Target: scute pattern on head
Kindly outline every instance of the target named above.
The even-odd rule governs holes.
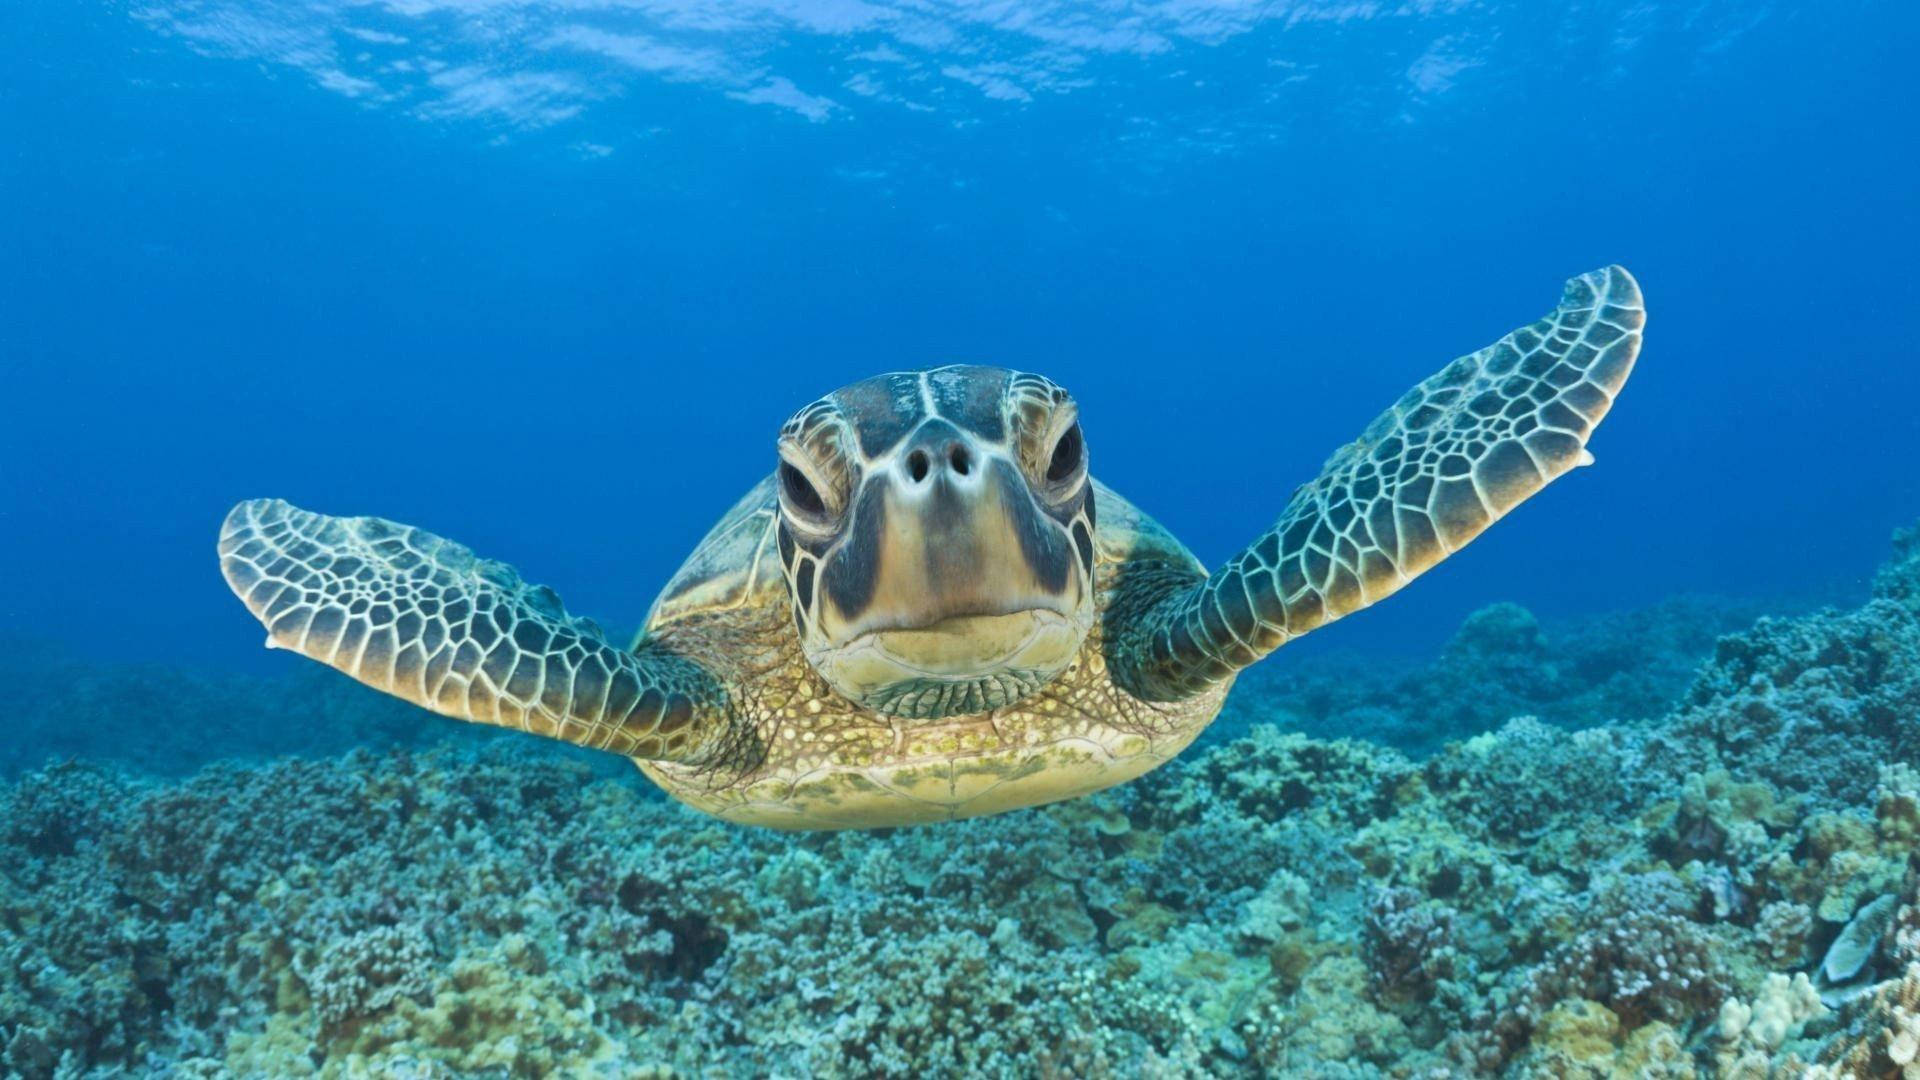
[[[1030,377],[1007,372],[1005,382],[998,378],[981,378],[977,373],[982,369],[952,366],[921,373],[934,412],[990,441],[998,441],[1004,438],[1005,415],[1003,407],[1008,381],[1017,386],[1021,379]]]
[[[1049,379],[999,368],[952,366],[921,372],[883,374],[840,389],[799,410],[783,427],[779,443],[779,522],[774,543],[789,585],[792,620],[810,659],[842,692],[881,712],[929,717],[1000,707],[1035,691],[1067,662],[1092,621],[1092,515],[1075,409],[1068,394]],[[1073,454],[1048,464],[1070,427]]]
[[[1020,435],[1016,442],[1023,464],[1032,475],[1046,475],[1047,455],[1053,446],[1048,434],[1078,421],[1077,409],[1066,391],[1045,377],[1028,373],[1017,373],[1011,379],[1007,390],[1008,410]]]

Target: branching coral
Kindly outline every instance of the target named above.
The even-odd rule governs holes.
[[[1755,932],[1761,941],[1763,960],[1776,967],[1788,969],[1799,966],[1805,958],[1809,932],[1813,923],[1813,913],[1806,905],[1787,901],[1774,901],[1762,908],[1756,921]]]
[[[1525,987],[1530,1001],[1520,1007],[1525,1012],[1535,1012],[1543,1005],[1572,996],[1602,1002],[1618,1015],[1634,1020],[1653,1018],[1682,1021],[1716,1007],[1731,992],[1719,942],[1694,923],[1675,915],[1641,911],[1626,911],[1584,931],[1549,955],[1545,962],[1531,973]]]
[[[1428,992],[1438,980],[1454,977],[1461,964],[1459,954],[1453,945],[1456,911],[1444,905],[1424,902],[1420,893],[1400,886],[1375,889],[1368,900],[1359,945],[1374,991],[1412,996]]]
[[[375,926],[323,945],[310,966],[295,965],[295,972],[305,984],[321,1029],[332,1029],[348,1021],[377,1013],[401,998],[420,998],[430,989],[434,953],[430,942],[418,926]]]
[[[1616,815],[1647,793],[1645,781],[1632,766],[1639,752],[1639,733],[1627,729],[1603,728],[1569,734],[1547,726],[1533,717],[1518,717],[1495,733],[1484,734],[1449,748],[1426,764],[1426,781],[1489,834],[1505,840],[1531,840],[1569,817],[1606,817]]]
[[[1871,793],[1882,763],[1915,760],[1920,753],[1920,732],[1909,720],[1920,713],[1920,612],[1883,597],[1853,612],[1820,613],[1793,620],[1762,618],[1752,630],[1721,639],[1713,661],[1701,672],[1670,729],[1671,736],[1702,742],[1728,767],[1763,778],[1782,790],[1803,793],[1824,806],[1859,803]]]

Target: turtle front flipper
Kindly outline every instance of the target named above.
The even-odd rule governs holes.
[[[1297,489],[1276,525],[1198,585],[1150,572],[1136,575],[1142,590],[1158,591],[1112,605],[1119,624],[1107,627],[1108,661],[1129,691],[1152,700],[1179,700],[1215,684],[1298,636],[1390,595],[1476,537],[1495,520],[1572,468],[1592,461],[1584,446],[1627,380],[1640,345],[1645,313],[1637,284],[1623,268],[1613,266],[1569,280],[1561,303],[1549,316],[1451,364],[1416,386],[1370,425],[1358,440],[1336,451],[1315,480]]]
[[[253,500],[236,505],[223,524],[219,545],[222,572],[235,593],[268,629],[268,647],[286,648],[323,662],[377,689],[454,718],[508,727],[639,758],[704,764],[724,755],[727,739],[722,694],[699,665],[660,649],[629,652],[608,643],[593,622],[568,616],[552,589],[527,584],[506,564],[479,559],[468,548],[414,528],[371,517],[341,518],[301,510],[281,500]]]

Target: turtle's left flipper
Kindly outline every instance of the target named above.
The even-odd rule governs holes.
[[[509,727],[640,758],[706,763],[727,751],[722,704],[710,678],[694,663],[664,651],[633,653],[608,643],[591,621],[569,617],[551,589],[527,584],[507,565],[477,558],[469,549],[418,529],[371,517],[341,518],[301,510],[281,500],[251,500],[233,508],[222,527],[218,550],[222,571],[233,591],[268,629],[268,643],[326,663],[368,685],[454,718]]]
[[[1641,341],[1644,311],[1637,283],[1616,265],[1569,280],[1561,304],[1547,317],[1451,364],[1412,389],[1350,444],[1335,452],[1316,479],[1297,490],[1276,525],[1204,582],[1126,606],[1130,617],[1107,631],[1109,661],[1128,690],[1155,701],[1183,698],[1232,675],[1289,640],[1390,595],[1481,533],[1493,521],[1570,469],[1592,461],[1584,446],[1631,372]]]

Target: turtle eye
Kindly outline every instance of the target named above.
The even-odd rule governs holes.
[[[812,482],[798,469],[782,459],[778,468],[779,480],[783,494],[794,507],[809,516],[824,517],[826,512],[824,501]]]
[[[1046,471],[1046,480],[1056,483],[1063,481],[1072,475],[1082,462],[1084,454],[1084,441],[1080,424],[1076,421],[1056,442]]]

